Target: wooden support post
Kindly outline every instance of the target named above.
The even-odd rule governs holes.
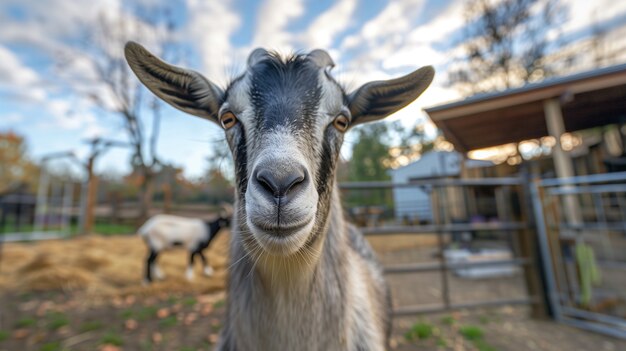
[[[87,189],[87,199],[85,217],[86,215],[85,222],[84,234],[89,234],[93,233],[93,229],[95,220],[95,209],[97,200],[97,196],[98,182],[99,181],[98,177],[92,174],[92,176],[90,177]]]
[[[548,131],[551,136],[555,138],[555,145],[553,149],[553,158],[557,177],[564,178],[575,176],[573,164],[572,160],[569,154],[563,150],[561,143],[561,137],[565,132],[565,128],[559,99],[553,98],[544,101],[544,112]],[[566,210],[566,217],[569,224],[578,224],[582,222],[581,212],[577,197],[574,195],[567,195],[563,197]]]

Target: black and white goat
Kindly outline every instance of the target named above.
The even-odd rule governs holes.
[[[146,263],[145,278],[145,283],[151,283],[153,274],[158,279],[163,279],[164,275],[158,266],[156,260],[160,252],[173,247],[180,246],[186,248],[189,253],[189,264],[186,273],[186,278],[191,281],[194,275],[193,270],[195,256],[199,256],[203,264],[203,271],[206,276],[212,276],[213,270],[203,253],[222,228],[227,228],[230,224],[229,216],[223,215],[212,221],[208,222],[202,220],[171,215],[163,214],[159,214],[154,216],[148,220],[138,229],[138,234],[143,237],[147,245],[149,252]]]
[[[434,76],[433,67],[425,67],[398,79],[370,82],[349,94],[331,77],[330,68],[334,65],[327,52],[318,50],[285,58],[258,48],[250,55],[246,71],[223,90],[198,73],[167,64],[154,56],[138,44],[130,42],[125,49],[126,59],[138,78],[155,94],[178,109],[220,124],[233,154],[236,185],[236,203],[231,236],[231,266],[229,272],[227,310],[218,350],[360,350],[383,351],[388,343],[390,330],[390,296],[381,269],[371,249],[359,231],[345,221],[336,182],[336,166],[345,132],[355,125],[382,119],[412,102],[427,88]]]

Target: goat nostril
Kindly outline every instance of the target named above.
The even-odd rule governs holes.
[[[295,171],[284,174],[277,174],[267,169],[262,169],[255,173],[254,178],[266,193],[270,194],[274,197],[277,198],[285,196],[297,189],[299,185],[305,182],[306,178],[306,173],[304,172]]]
[[[304,182],[305,178],[304,174],[300,174],[302,175],[295,175],[284,189],[284,194],[286,194],[293,190],[297,188],[297,186],[303,182]]]
[[[256,178],[259,184],[269,193],[275,196],[276,196],[279,191],[276,186],[271,179],[271,175],[264,171],[261,171],[257,173]]]

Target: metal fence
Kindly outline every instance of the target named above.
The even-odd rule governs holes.
[[[432,179],[401,184],[381,182],[344,183],[340,185],[344,205],[350,213],[350,207],[355,205],[355,193],[372,194],[376,191],[390,195],[379,197],[387,199],[383,215],[377,214],[377,221],[355,221],[371,224],[360,229],[365,235],[375,237],[394,235],[425,235],[436,236],[436,243],[433,249],[434,260],[417,259],[416,262],[386,263],[384,268],[390,282],[397,275],[439,273],[438,281],[426,280],[427,284],[437,284],[440,293],[439,302],[414,303],[409,305],[400,305],[395,301],[394,316],[412,315],[462,309],[511,305],[537,305],[541,302],[538,261],[532,242],[534,238],[529,211],[528,191],[526,178],[509,178],[461,179],[450,178]],[[526,291],[517,297],[501,296],[481,296],[478,300],[466,301],[456,301],[454,287],[463,289],[463,279],[474,279],[463,273],[485,271],[489,269],[501,269],[514,267],[518,277],[525,282]],[[393,192],[419,189],[428,191],[428,204],[434,210],[431,222],[417,221],[409,224],[398,214],[397,206],[407,206],[407,203],[393,202]],[[495,245],[502,251],[510,253],[503,256],[480,256],[481,252]],[[429,286],[406,286],[398,288],[391,282],[392,296],[400,295],[403,289],[427,289]],[[469,253],[471,257],[463,260],[453,259],[452,253],[458,252],[465,248],[464,254]],[[415,209],[424,204],[410,204]],[[494,279],[483,282],[489,285]]]
[[[546,283],[550,303],[555,319],[562,322],[586,329],[626,339],[626,172],[537,181],[532,190],[535,214],[537,219],[537,229],[543,260],[546,264]]]
[[[79,212],[83,206],[79,203],[81,196],[81,185],[73,182],[51,181],[44,174],[37,195],[22,191],[3,194],[0,198],[0,242],[25,241],[64,238],[70,234],[72,222],[80,217]]]

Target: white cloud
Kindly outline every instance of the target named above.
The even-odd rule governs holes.
[[[463,15],[465,4],[465,0],[451,0],[447,5],[445,9],[434,18],[424,24],[419,26],[411,31],[408,36],[409,43],[410,42],[443,43],[447,43],[447,37],[453,32],[461,28],[465,22]]]
[[[390,2],[378,15],[364,24],[362,28],[357,34],[346,37],[341,45],[342,49],[351,49],[364,45],[370,48],[374,47],[384,40],[384,42],[401,40],[412,27],[412,23],[423,7],[425,0],[396,0]]]
[[[241,18],[236,12],[232,10],[230,1],[194,0],[188,0],[188,11],[190,15],[187,31],[191,42],[197,44],[203,65],[203,71],[209,78],[217,83],[225,83],[229,76],[228,71],[232,63],[236,53],[231,44],[231,38],[233,34],[239,27],[241,23]]]
[[[316,18],[306,31],[304,43],[308,49],[316,48],[329,49],[333,41],[335,36],[346,30],[351,23],[354,12],[357,4],[357,0],[339,0],[337,3]]]
[[[255,33],[252,44],[256,47],[262,47],[283,52],[288,52],[293,50],[293,45],[294,35],[290,33],[286,28],[290,21],[299,18],[304,12],[304,7],[303,0],[294,0],[290,1],[278,0],[265,0],[261,7],[256,19]]]
[[[59,38],[75,38],[83,34],[82,29],[85,25],[92,25],[103,12],[111,14],[120,14],[120,2],[116,0],[102,0],[84,1],[62,0],[41,1],[35,0],[4,0],[0,6],[0,11],[6,11],[10,8],[21,9],[26,18],[18,20],[5,16],[0,33],[0,41],[30,44],[49,51],[53,51],[59,48],[60,43]]]
[[[446,53],[435,49],[436,45],[444,42],[449,34],[458,29],[464,24],[461,0],[453,0],[439,15],[416,27],[413,23],[417,21],[424,4],[421,0],[413,1],[396,1],[391,3],[377,16],[364,25],[359,33],[344,38],[341,46],[342,50],[350,50],[358,52],[350,61],[346,62],[346,71],[342,74],[344,79],[352,83],[350,88],[354,89],[368,81],[394,78],[425,65],[444,66],[451,57]],[[455,90],[445,87],[445,74],[438,72],[431,86],[414,102],[391,116],[389,120],[399,120],[408,128],[418,121],[422,121],[432,128],[431,123],[423,109],[427,107],[461,98]]]
[[[10,96],[32,102],[40,102],[44,100],[47,95],[41,86],[41,78],[37,72],[23,64],[17,56],[10,50],[0,44],[0,62],[3,62],[0,66],[0,92],[3,92]]]
[[[59,98],[48,98],[44,107],[53,119],[44,121],[37,126],[40,128],[46,128],[50,129],[57,128],[62,130],[79,131],[81,136],[86,138],[104,135],[108,132],[108,128],[102,125],[100,120],[93,112],[90,106],[86,103],[68,98],[63,99]]]
[[[594,24],[594,22],[601,24],[606,21],[619,15],[624,15],[626,12],[626,1],[604,0],[589,1],[571,0],[562,0],[564,6],[569,7],[569,20],[563,25],[561,29],[563,33],[568,33],[588,27]]]
[[[28,86],[35,83],[39,80],[38,74],[33,70],[23,65],[15,54],[7,48],[0,45],[0,62],[3,62],[0,66],[0,84],[11,86],[17,85],[20,86]]]
[[[382,67],[389,70],[408,67],[411,68],[415,68],[423,66],[443,63],[447,60],[448,56],[441,52],[434,49],[430,45],[423,43],[415,44],[406,45],[391,54],[382,61]]]

